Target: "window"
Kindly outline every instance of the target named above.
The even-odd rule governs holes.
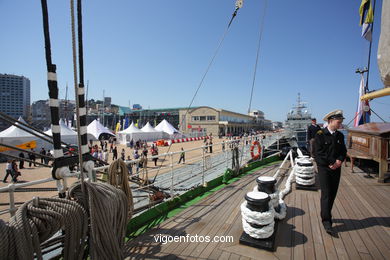
[[[206,116],[200,116],[199,119],[200,117],[200,121],[205,121],[206,120]]]
[[[207,121],[215,121],[216,119],[216,117],[214,116],[207,116]]]

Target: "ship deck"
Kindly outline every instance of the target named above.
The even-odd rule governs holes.
[[[243,201],[245,193],[253,189],[256,184],[255,179],[259,174],[274,175],[277,165],[267,167],[248,175],[216,192],[145,233],[126,243],[126,259],[390,259],[390,185],[378,183],[376,179],[364,178],[365,173],[355,167],[355,173],[351,173],[350,168],[343,166],[340,186],[333,210],[334,226],[338,237],[333,237],[326,233],[321,224],[319,203],[320,197],[320,191],[297,190],[294,183],[292,191],[284,198],[288,208],[286,218],[279,222],[275,243],[276,250],[272,252],[239,244],[239,239],[243,231],[241,222],[240,205]],[[219,243],[174,242],[165,244],[155,241],[154,236],[158,237],[160,234],[175,236],[213,236],[233,236],[233,242]]]

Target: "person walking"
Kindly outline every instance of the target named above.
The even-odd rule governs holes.
[[[36,166],[35,162],[36,158],[35,154],[32,154],[35,152],[33,148],[31,150],[32,153],[29,154],[29,160],[30,158],[29,167],[33,166],[32,165],[33,163],[35,167]]]
[[[118,154],[117,147],[115,146],[112,151],[113,155],[113,160],[119,159],[118,158]]]
[[[44,162],[44,158],[46,157],[44,157],[46,154],[46,152],[44,148],[42,147],[40,152],[41,156],[40,158],[41,162],[42,165]]]
[[[329,122],[327,126],[316,133],[314,145],[315,160],[317,164],[321,191],[321,197],[320,201],[321,209],[321,215],[322,223],[326,232],[335,237],[335,233],[332,227],[332,216],[331,212],[337,193],[341,175],[341,166],[346,157],[347,152],[344,141],[344,134],[336,130],[341,127],[344,118],[342,110],[336,110],[327,114],[323,120]]]
[[[126,149],[122,148],[121,154],[121,158],[124,162],[125,160],[125,150]]]
[[[183,159],[183,164],[185,164],[185,153],[183,147],[181,149],[180,158],[178,164],[180,164]]]
[[[315,157],[314,150],[314,146],[315,136],[318,131],[321,130],[320,126],[317,124],[316,119],[317,118],[312,118],[311,120],[311,124],[312,125],[308,126],[307,133],[307,150],[310,154],[310,156],[314,158]]]
[[[10,160],[8,160],[6,166],[5,171],[6,169],[4,180],[3,178],[3,183],[7,183],[8,176],[11,176],[11,180],[12,179],[14,178],[12,170],[12,161]]]
[[[19,161],[19,169],[24,169],[24,160],[25,156],[23,152],[20,152],[19,155],[20,160]]]

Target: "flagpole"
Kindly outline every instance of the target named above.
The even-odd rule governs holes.
[[[371,51],[372,47],[373,33],[374,28],[375,12],[376,0],[374,0],[373,9],[373,18],[371,32],[371,40],[369,46],[369,50],[368,61],[367,68],[368,68],[366,80],[365,93],[367,93],[369,91],[368,86],[369,75],[370,69]],[[365,123],[365,120],[364,121]]]

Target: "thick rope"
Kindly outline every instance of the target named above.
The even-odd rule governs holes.
[[[109,168],[108,173],[108,183],[117,188],[122,190],[126,195],[128,200],[128,219],[131,219],[133,211],[134,211],[134,206],[132,194],[129,184],[128,179],[128,170],[126,165],[121,159],[115,160],[117,161],[112,162]]]
[[[34,255],[39,259],[43,259],[40,244],[48,239],[61,230],[65,230],[64,247],[64,259],[81,259],[84,251],[84,242],[86,237],[88,224],[88,218],[85,210],[77,202],[59,198],[36,198],[23,204],[17,211],[15,216],[11,218],[9,224],[0,220],[0,231],[2,235],[0,238],[0,259],[34,259]]]
[[[87,197],[86,198],[90,219],[90,232],[89,241],[90,255],[91,259],[124,259],[122,249],[124,245],[124,240],[126,228],[128,211],[128,202],[126,194],[121,190],[116,188],[109,184],[103,183],[94,183],[84,182],[83,184],[85,187]],[[83,205],[84,202],[83,195],[81,191],[81,183],[77,183],[69,189],[69,198],[74,199]]]

